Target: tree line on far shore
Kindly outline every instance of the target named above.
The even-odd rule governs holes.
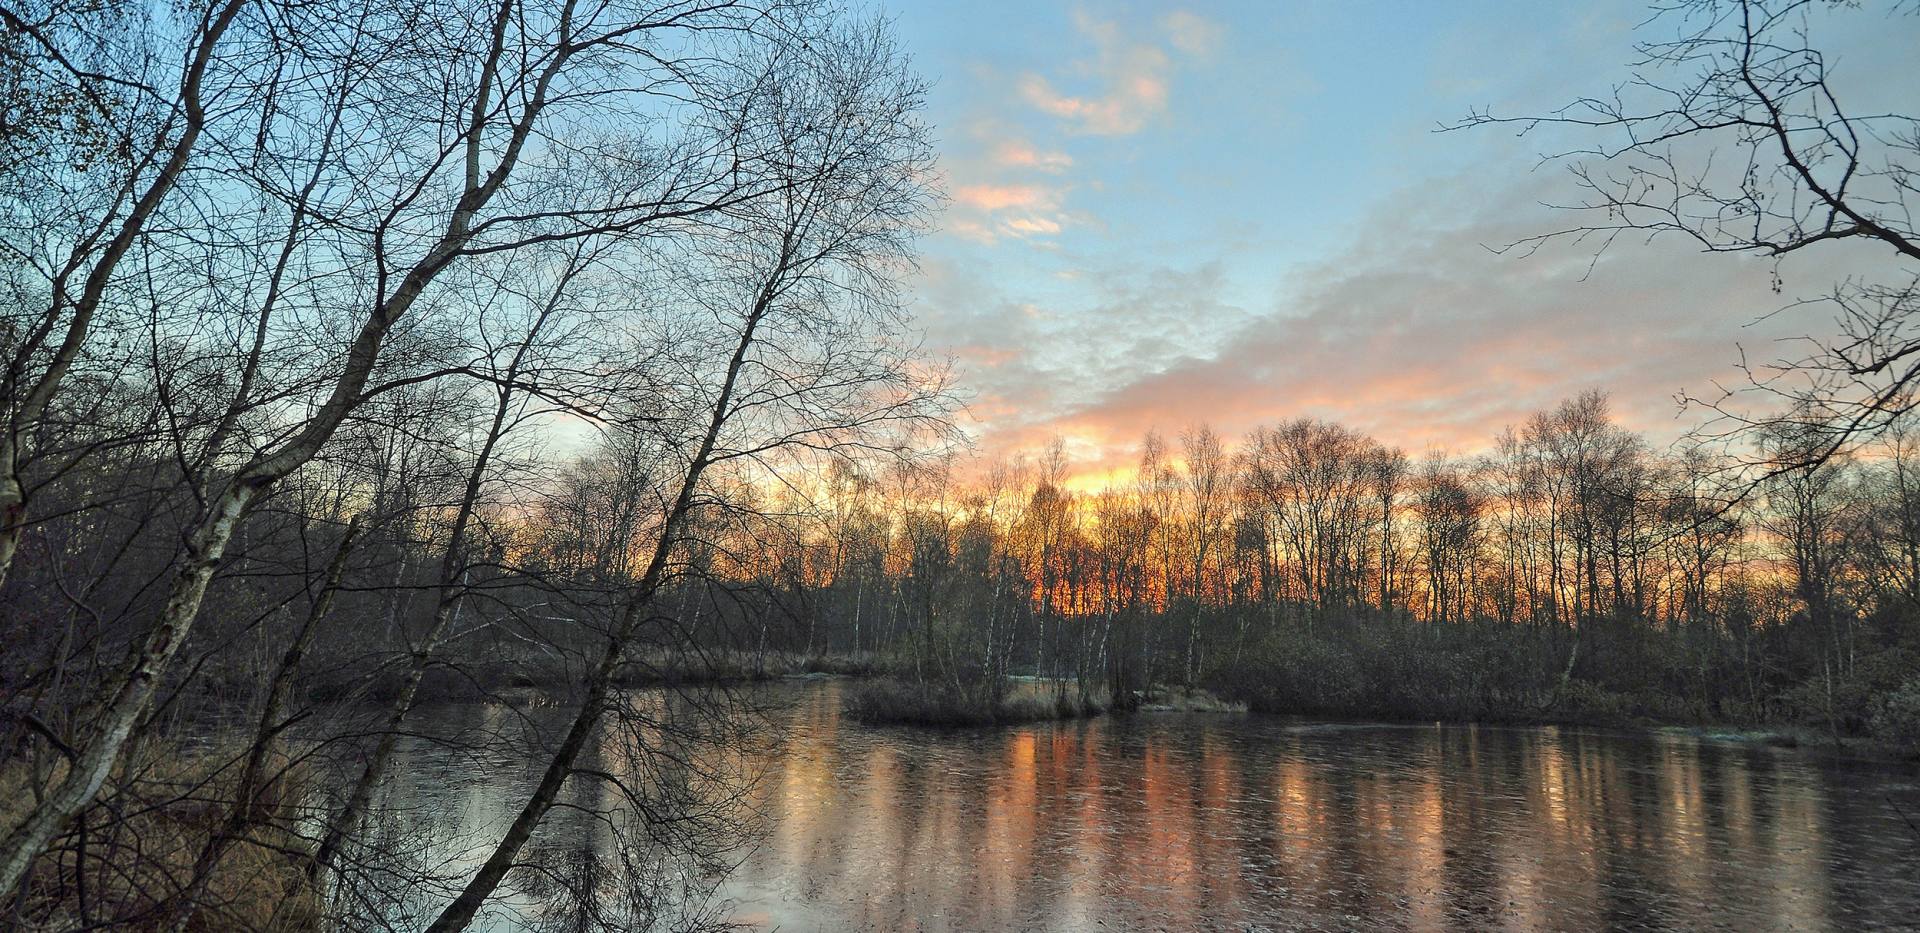
[[[1611,421],[1602,393],[1575,397],[1500,434],[1483,455],[1411,457],[1341,425],[1303,418],[1258,429],[1231,445],[1206,427],[1146,437],[1131,480],[1073,492],[1061,447],[1019,464],[906,466],[875,475],[835,470],[809,523],[768,536],[754,573],[774,609],[755,613],[770,633],[749,643],[805,654],[879,652],[925,689],[997,703],[1011,674],[1041,676],[1078,700],[1126,707],[1163,688],[1207,687],[1265,709],[1354,715],[1795,724],[1838,738],[1872,736],[1912,744],[1920,652],[1920,441],[1898,430],[1855,455],[1782,471],[1755,485],[1739,477],[1744,459],[1659,450]],[[1771,460],[1793,459],[1791,436],[1765,439]]]

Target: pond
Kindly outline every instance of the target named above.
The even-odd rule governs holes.
[[[778,687],[773,731],[755,757],[761,776],[748,795],[763,835],[717,888],[717,916],[752,927],[783,930],[1594,929],[1855,929],[1920,924],[1920,830],[1920,777],[1906,764],[1833,761],[1815,753],[1667,734],[1572,729],[1311,722],[1244,714],[1152,713],[1011,728],[956,731],[866,726],[842,717],[838,682]],[[403,793],[427,798],[478,838],[505,820],[526,775],[512,768],[436,776],[435,756],[417,749]],[[490,922],[499,930],[520,927],[511,898]]]

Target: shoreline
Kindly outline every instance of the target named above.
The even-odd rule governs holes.
[[[1159,686],[1141,692],[1133,708],[1117,708],[1103,692],[1091,697],[1076,696],[1070,683],[1065,706],[1044,691],[1047,681],[1032,675],[1010,675],[1008,690],[997,699],[941,697],[942,691],[899,679],[889,664],[872,655],[767,655],[763,657],[715,653],[703,667],[683,663],[644,663],[615,680],[624,689],[841,681],[870,688],[864,708],[857,692],[842,698],[847,714],[867,724],[949,728],[985,728],[1138,713],[1234,714],[1291,718],[1317,722],[1508,727],[1564,726],[1631,734],[1693,738],[1718,744],[1794,750],[1825,758],[1853,761],[1920,762],[1920,751],[1865,736],[1842,736],[1837,745],[1829,732],[1815,727],[1784,724],[1682,722],[1546,711],[1475,717],[1409,715],[1362,709],[1285,709],[1229,697],[1208,689]],[[435,669],[423,682],[418,702],[487,702],[513,691],[562,692],[568,680],[557,672],[519,670],[509,675],[497,668],[485,680]],[[308,696],[315,701],[385,702],[393,696],[393,673],[383,673],[375,683],[353,690],[339,683],[317,685]]]

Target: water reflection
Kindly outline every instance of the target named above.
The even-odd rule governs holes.
[[[1252,716],[1149,714],[1011,729],[950,732],[865,726],[842,719],[838,685],[782,686],[783,706],[737,770],[760,775],[727,809],[762,826],[759,844],[718,887],[719,917],[754,928],[787,930],[1392,929],[1856,929],[1920,924],[1920,839],[1894,808],[1920,815],[1920,784],[1911,770],[1885,765],[1834,765],[1800,752],[1655,736],[1571,730],[1307,723]],[[413,896],[439,903],[518,807],[534,773],[521,752],[542,741],[539,716],[469,705],[434,712],[436,734],[480,736],[466,753],[417,744],[396,777],[391,800],[420,814],[421,852],[449,887]],[[581,864],[627,851],[606,818],[621,802],[589,780],[541,836],[541,845]],[[555,913],[551,897],[514,887],[489,915],[493,929],[517,929]],[[595,764],[639,785],[662,775],[624,771],[622,753],[608,749]]]
[[[1661,736],[1610,735],[1575,730],[1308,724],[1262,718],[1166,714],[960,733],[860,726],[840,721],[838,691],[829,684],[802,692],[759,798],[771,836],[722,888],[738,920],[784,930],[1202,928],[1579,929],[1621,926],[1702,929],[1848,929],[1913,923],[1920,915],[1920,842],[1888,803],[1920,813],[1914,777],[1886,767],[1820,765],[1804,754]]]

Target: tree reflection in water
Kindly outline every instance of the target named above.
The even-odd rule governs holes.
[[[614,902],[609,865],[653,884],[632,906],[656,910],[680,927],[715,920],[786,930],[1171,928],[1596,929],[1614,925],[1700,929],[1850,929],[1908,923],[1920,913],[1920,841],[1894,808],[1920,813],[1920,786],[1900,766],[1825,762],[1810,753],[1665,735],[1536,728],[1315,723],[1246,715],[1156,713],[1018,728],[948,731],[866,726],[841,718],[838,684],[773,688],[790,705],[769,715],[773,729],[743,738],[758,751],[728,758],[726,768],[700,766],[675,805],[698,807],[733,857],[671,857],[698,835],[648,837],[643,821],[623,820],[615,797],[576,801],[577,816],[549,831],[543,853],[595,881],[602,905]],[[511,800],[506,775],[481,774],[465,782],[414,784],[406,791],[472,831],[500,818]],[[550,925],[588,916],[577,901],[524,882],[506,906]],[[494,918],[504,927],[529,921],[524,914]]]

